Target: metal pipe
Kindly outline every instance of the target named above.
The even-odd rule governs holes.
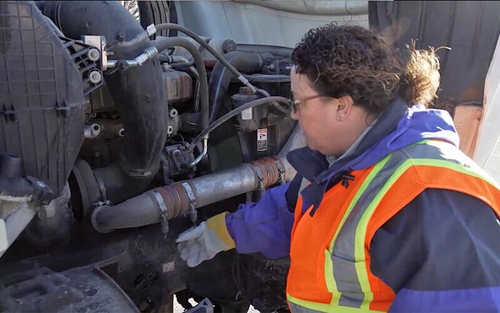
[[[153,58],[158,54],[158,50],[154,47],[148,47],[144,52],[135,58],[131,60],[125,60],[126,64],[130,67],[134,67],[141,66],[147,61],[152,59]]]
[[[285,176],[284,169],[286,168],[281,159],[266,158],[252,163],[246,163],[235,168],[207,175],[183,182],[178,182],[151,190],[112,207],[106,205],[96,208],[92,215],[92,224],[97,231],[105,233],[117,229],[139,227],[162,222],[162,207],[167,207],[167,220],[183,215],[190,211],[192,207],[198,208],[224,200],[256,189],[260,186],[268,187],[277,183]]]
[[[151,190],[117,205],[113,206],[104,205],[96,208],[92,215],[91,223],[97,231],[104,233],[119,229],[140,227],[161,222],[163,216],[168,220],[181,216],[195,208],[199,208],[251,191],[272,186],[283,181],[290,181],[294,176],[296,172],[286,159],[286,154],[290,151],[305,146],[305,138],[298,125],[278,156],[265,158],[248,163],[243,164],[238,167],[214,173],[182,182],[178,182]],[[163,212],[166,207],[167,213]]]
[[[201,154],[194,160],[189,164],[188,165],[189,168],[192,168],[198,164],[208,152],[208,134],[203,140],[203,150]]]
[[[182,56],[173,55],[175,56],[171,56],[171,60],[172,62],[170,63],[188,63],[192,62],[187,58]]]

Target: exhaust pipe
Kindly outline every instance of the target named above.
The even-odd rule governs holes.
[[[125,134],[122,142],[119,163],[114,165],[96,170],[95,175],[100,182],[96,184],[104,186],[106,197],[116,204],[143,191],[152,180],[160,168],[160,155],[166,139],[166,121],[167,104],[162,82],[162,69],[156,57],[138,67],[131,67],[124,71],[117,71],[104,77],[109,88],[113,100],[119,111],[124,126]],[[152,43],[139,23],[122,5],[114,1],[47,1],[44,7],[44,13],[61,29],[65,36],[79,40],[84,35],[100,35],[105,36],[108,47],[116,59],[131,60],[152,47]],[[108,179],[101,179],[111,176],[117,178],[119,182]]]
[[[298,125],[296,128],[282,150],[277,156],[265,158],[252,162],[243,164],[238,167],[192,179],[182,182],[178,182],[151,190],[115,206],[104,205],[96,208],[92,215],[91,221],[94,228],[101,233],[106,233],[114,230],[139,227],[162,222],[167,227],[166,221],[181,216],[198,208],[224,200],[244,193],[271,186],[281,182],[289,181],[295,176],[296,172],[286,159],[286,153],[306,145],[305,138]],[[164,228],[164,233],[168,230]]]

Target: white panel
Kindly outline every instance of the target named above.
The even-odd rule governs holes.
[[[478,140],[474,160],[488,172],[498,182],[500,182],[500,125],[499,121],[500,117],[500,37],[497,44],[486,78],[485,85],[485,91],[483,113],[483,118]]]
[[[356,24],[368,28],[368,1],[293,1],[289,2],[277,1],[264,1],[260,4],[254,4],[249,1],[240,2],[226,1],[180,1],[175,3],[178,11],[180,23],[200,35],[210,37],[233,39],[237,43],[277,45],[282,46],[293,47],[309,29],[335,21],[341,24]]]

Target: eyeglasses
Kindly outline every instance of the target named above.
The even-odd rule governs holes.
[[[318,95],[311,96],[301,99],[289,99],[289,102],[292,113],[296,114],[297,112],[297,107],[301,104],[305,103],[306,101],[321,97],[324,97],[324,95]]]

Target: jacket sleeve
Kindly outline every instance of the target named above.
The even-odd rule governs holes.
[[[259,202],[251,202],[240,205],[237,211],[226,216],[226,225],[230,235],[236,243],[236,250],[240,253],[252,253],[261,252],[266,258],[278,258],[288,256],[290,247],[290,234],[294,219],[293,210],[294,204],[288,204],[286,196],[292,182],[272,188],[267,191]]]
[[[447,190],[427,189],[377,231],[371,243],[371,271],[391,287],[397,295],[389,311],[390,312],[500,312],[500,222],[492,209],[479,199],[458,192]]]

